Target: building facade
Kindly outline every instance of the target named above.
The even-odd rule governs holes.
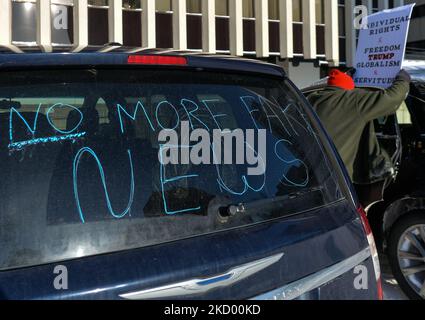
[[[285,68],[291,78],[302,87],[320,78],[329,66],[353,66],[358,31],[353,28],[354,8],[358,5],[365,5],[370,12],[402,5],[404,0],[224,0],[0,0],[0,45],[15,51],[23,50],[28,45],[37,45],[48,52],[64,46],[73,45],[75,52],[88,45],[104,45],[108,43],[118,43],[127,46],[155,48],[167,48],[252,57],[280,64]],[[109,45],[103,50],[108,50],[114,46]]]
[[[411,22],[411,26],[408,38],[407,48],[407,52],[414,54],[419,54],[424,61],[425,59],[425,0],[406,0],[405,3],[417,3],[413,11]]]

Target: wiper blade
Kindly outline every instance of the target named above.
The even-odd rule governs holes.
[[[233,204],[221,210],[220,215],[225,218],[225,217],[230,218],[242,215],[256,214],[262,212],[273,210],[282,209],[289,209],[288,204],[295,200],[302,198],[308,195],[320,194],[320,199],[322,199],[322,188],[317,187],[315,188],[305,189],[300,191],[291,193],[286,195],[278,196],[274,198],[257,200],[252,202],[242,203],[235,205]],[[307,203],[307,204],[310,209],[311,204]]]

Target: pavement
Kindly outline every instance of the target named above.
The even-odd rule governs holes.
[[[384,300],[408,300],[408,299],[399,287],[397,282],[392,274],[388,261],[387,257],[380,253],[380,261],[382,277],[382,283],[384,294]]]

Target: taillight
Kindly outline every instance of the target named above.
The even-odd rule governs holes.
[[[358,211],[363,226],[366,234],[368,243],[370,248],[372,258],[375,274],[375,278],[377,283],[378,295],[378,300],[383,300],[383,292],[381,278],[381,273],[379,260],[378,251],[374,239],[372,232],[366,213],[362,207],[360,206],[357,211]]]
[[[156,65],[187,65],[187,60],[185,57],[173,56],[148,55],[130,55],[127,60],[128,64],[133,64]]]
[[[378,300],[384,300],[384,297],[382,284],[382,280],[380,277],[377,282],[378,294]]]

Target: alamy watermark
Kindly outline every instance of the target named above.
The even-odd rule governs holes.
[[[52,13],[53,17],[53,28],[57,30],[67,30],[68,28],[68,7],[61,5],[56,5],[54,8],[54,12]]]
[[[356,274],[353,285],[356,290],[367,290],[369,289],[368,280],[368,270],[366,266],[362,265],[359,265],[354,268],[354,274]]]
[[[215,129],[211,131],[206,129],[200,129],[190,130],[190,123],[186,121],[181,122],[180,132],[170,129],[165,129],[160,132],[158,138],[160,146],[158,157],[161,164],[166,165],[170,164],[177,165],[187,165],[191,164],[196,165],[207,165],[211,164],[218,165],[245,165],[250,166],[247,170],[247,175],[254,176],[263,175],[266,171],[267,153],[266,155],[267,147],[266,129],[261,129],[257,130],[251,129],[244,130],[240,129],[230,130],[225,130]]]
[[[53,281],[53,287],[57,290],[68,290],[68,270],[66,266],[62,265],[58,265],[54,267],[53,274],[55,275]]]
[[[354,8],[354,18],[353,23],[354,29],[359,30],[364,29],[368,29],[368,17],[369,13],[368,11],[368,7],[364,5],[360,5],[355,7]]]

